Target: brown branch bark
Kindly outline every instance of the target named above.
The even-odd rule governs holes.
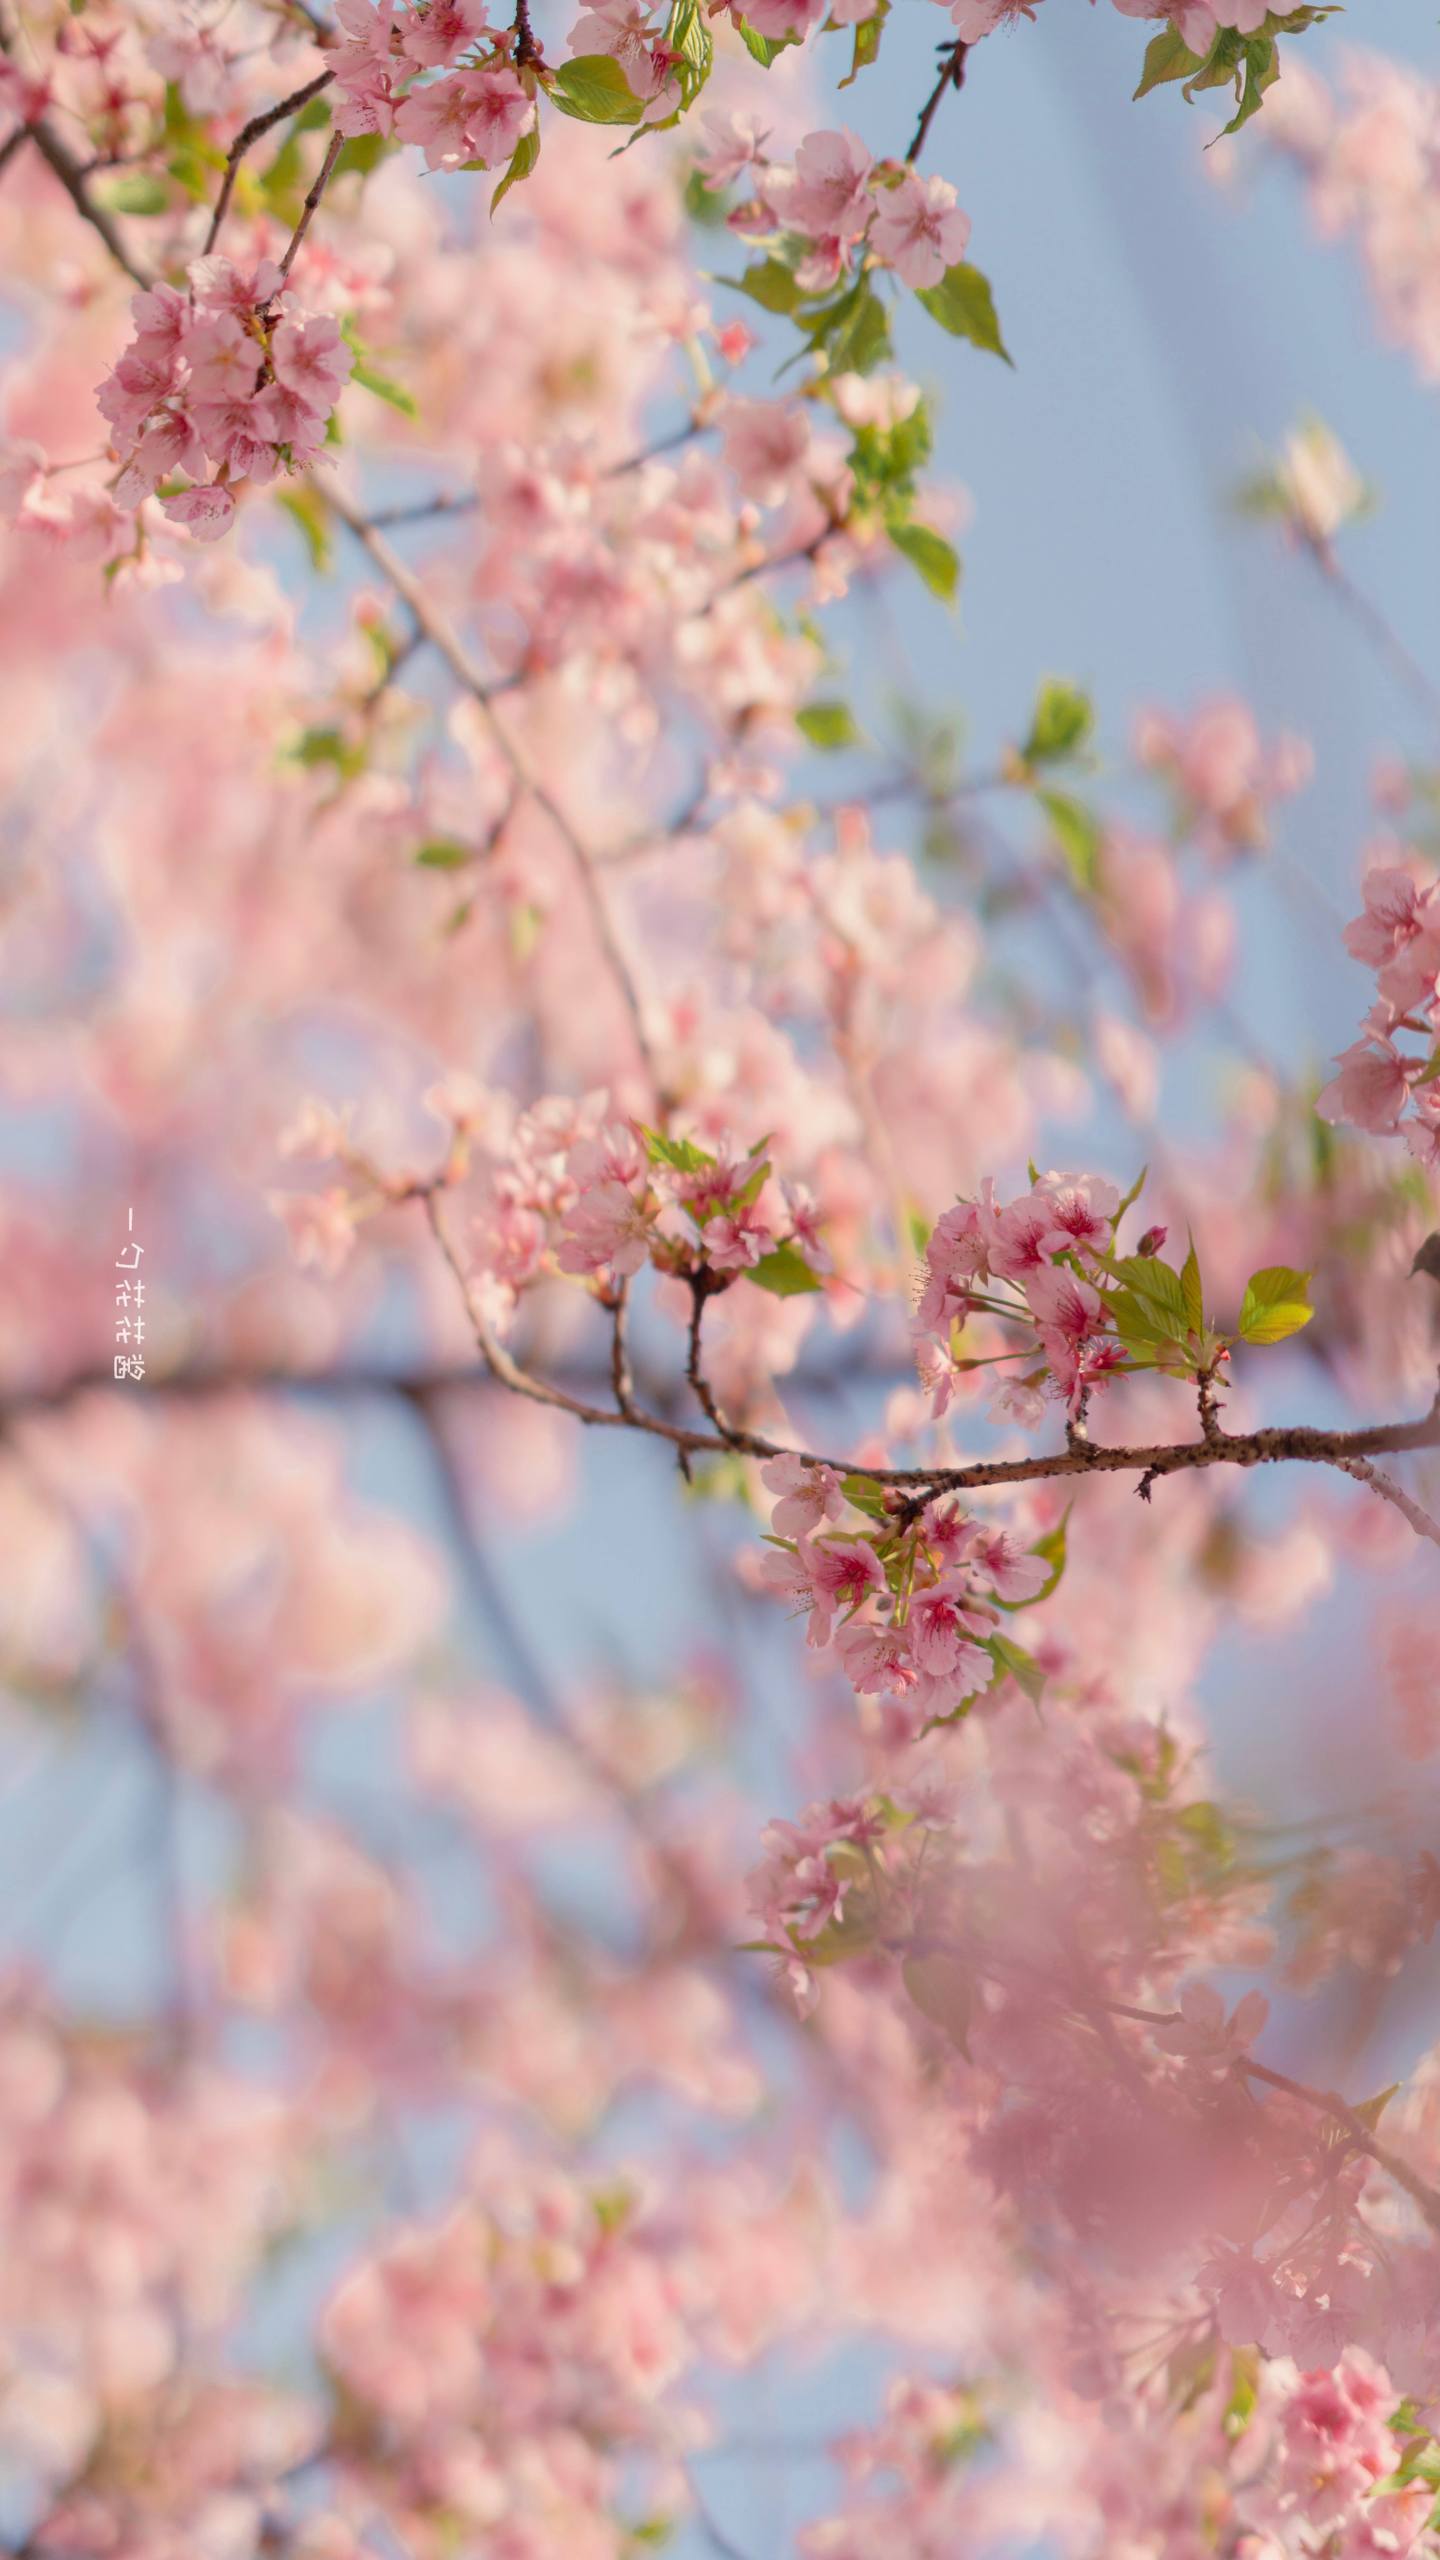
[[[968,46],[966,40],[958,39],[944,49],[942,67],[934,87],[922,108],[917,128],[907,156],[912,163],[918,160],[948,88],[960,89],[965,81]]]
[[[1305,1425],[1271,1426],[1240,1434],[1217,1428],[1208,1439],[1117,1446],[1087,1441],[1061,1452],[948,1466],[899,1468],[867,1465],[853,1458],[803,1449],[724,1422],[706,1384],[700,1362],[699,1327],[703,1296],[693,1305],[686,1373],[713,1427],[702,1430],[644,1412],[594,1404],[523,1370],[492,1332],[477,1302],[440,1210],[437,1187],[422,1194],[425,1214],[462,1297],[485,1366],[495,1381],[527,1399],[567,1413],[587,1427],[635,1429],[663,1441],[681,1456],[742,1454],[764,1459],[787,1456],[843,1474],[860,1473],[873,1482],[934,1494],[982,1490],[1044,1480],[1112,1473],[1134,1474],[1154,1483],[1162,1478],[1224,1465],[1245,1469],[1276,1463],[1322,1463],[1355,1474],[1354,1463],[1378,1455],[1440,1447],[1440,1395],[1419,1420],[1344,1430],[1327,1430]]]
[[[204,255],[214,250],[232,195],[240,164],[251,148],[271,129],[290,115],[299,111],[333,82],[335,73],[327,69],[268,109],[252,117],[238,132],[230,147],[223,180],[204,245]]]
[[[23,128],[70,198],[78,213],[90,225],[120,267],[141,290],[148,289],[155,279],[133,258],[110,212],[92,196],[84,164],[46,117],[42,116]],[[0,52],[13,59],[17,48],[6,16],[0,15]]]

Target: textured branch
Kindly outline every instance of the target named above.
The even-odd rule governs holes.
[[[907,156],[913,164],[920,156],[948,88],[960,89],[964,85],[968,47],[966,40],[958,39],[942,49],[942,68],[934,87],[922,109],[916,131]]]
[[[204,246],[207,255],[214,250],[233,192],[240,165],[249,150],[271,129],[290,115],[299,111],[334,81],[334,71],[327,69],[268,109],[254,116],[240,129],[230,147],[223,180]]]
[[[1111,1446],[1083,1439],[1063,1452],[950,1466],[895,1468],[795,1447],[723,1421],[700,1364],[700,1324],[706,1291],[694,1287],[686,1375],[712,1427],[703,1431],[648,1412],[592,1403],[524,1371],[495,1337],[475,1298],[442,1216],[436,1186],[422,1191],[426,1217],[461,1293],[482,1359],[493,1380],[527,1399],[565,1412],[587,1427],[635,1429],[664,1441],[682,1457],[741,1454],[769,1460],[781,1456],[930,1495],[1108,1473],[1135,1474],[1152,1485],[1161,1478],[1225,1465],[1245,1469],[1276,1463],[1323,1463],[1372,1483],[1374,1473],[1355,1464],[1375,1455],[1440,1448],[1440,1395],[1419,1420],[1349,1430],[1328,1430],[1302,1425],[1268,1427],[1235,1434],[1216,1426],[1211,1437],[1177,1442]],[[1402,1496],[1401,1505],[1417,1528],[1429,1518]],[[1385,1480],[1372,1486],[1392,1501],[1400,1491]]]
[[[634,1047],[652,1090],[663,1099],[657,1064],[645,1026],[641,1002],[627,962],[619,946],[590,851],[573,824],[504,727],[494,706],[496,687],[490,684],[417,578],[363,514],[335,491],[327,489],[325,498],[413,616],[415,622],[461,686],[481,708],[495,744],[518,783],[548,819],[569,850],[597,944],[628,1016]]]
[[[1336,2093],[1319,2091],[1248,2057],[1239,2058],[1235,2070],[1285,2093],[1327,2116],[1347,2133],[1353,2145],[1374,2161],[1414,2202],[1431,2228],[1440,2234],[1440,2193],[1423,2180],[1400,2156],[1379,2141],[1359,2113]]]
[[[23,129],[68,194],[77,211],[100,238],[114,260],[138,287],[147,290],[154,280],[132,256],[110,212],[91,194],[84,163],[43,115]],[[0,53],[13,58],[16,46],[6,17],[0,16]]]

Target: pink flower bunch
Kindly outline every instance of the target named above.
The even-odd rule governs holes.
[[[483,0],[422,0],[422,5],[399,7],[396,0],[337,0],[336,19],[343,35],[329,56],[338,92],[334,126],[342,135],[395,135],[422,148],[431,170],[477,161],[488,167],[507,161],[534,120],[534,104],[512,64],[505,35],[492,35]]]
[[[1048,1173],[1035,1179],[1029,1192],[1002,1207],[988,1176],[977,1200],[961,1202],[939,1218],[926,1250],[925,1284],[912,1326],[923,1373],[932,1387],[936,1418],[947,1410],[960,1375],[952,1347],[953,1332],[979,1310],[1031,1329],[1038,1365],[1021,1390],[1003,1389],[1000,1410],[1016,1420],[1037,1420],[1041,1409],[1035,1391],[1043,1383],[1075,1408],[1122,1356],[1107,1321],[1101,1295],[1084,1273],[1084,1262],[1111,1253],[1121,1205],[1118,1188],[1097,1176]]]
[[[111,427],[122,464],[114,495],[133,508],[177,474],[188,475],[191,485],[163,496],[164,512],[204,541],[217,540],[234,521],[234,486],[247,480],[261,485],[314,464],[324,448],[327,424],[354,364],[354,355],[333,317],[302,311],[286,301],[287,279],[270,259],[242,271],[222,257],[196,261],[182,290],[162,282],[132,299],[136,333],[98,390],[98,406]]]
[[[799,1286],[814,1286],[828,1265],[805,1194],[775,1183],[763,1145],[741,1157],[659,1137],[632,1124],[617,1124],[580,1139],[566,1158],[571,1194],[563,1210],[556,1258],[562,1270],[580,1275],[634,1276],[648,1260],[664,1271],[683,1274],[703,1271],[724,1281],[751,1273],[783,1249],[796,1260]]]
[[[695,2356],[679,2286],[663,2239],[625,2189],[586,2186],[560,2171],[521,2166],[491,2148],[475,2162],[468,2190],[448,2213],[395,2229],[340,2283],[321,2320],[321,2343],[328,2368],[411,2473],[419,2505],[432,2504],[500,2551],[599,2550],[590,2521],[615,2491],[619,2458],[640,2462],[666,2445],[678,2421],[664,2396]]]
[[[769,1552],[758,1567],[758,1581],[806,1616],[808,1643],[833,1652],[855,1692],[884,1698],[883,1721],[896,1738],[962,1708],[1008,1666],[992,1649],[1000,1611],[1036,1599],[1051,1576],[1045,1555],[1025,1550],[1012,1533],[961,1515],[953,1502],[930,1500],[916,1518],[908,1517],[901,1498],[860,1477],[842,1486],[831,1470],[786,1455],[764,1465],[761,1480],[775,1496]],[[877,1524],[863,1529],[835,1528],[851,1498]]]
[[[1174,26],[1189,50],[1203,57],[1208,53],[1221,29],[1232,29],[1241,34],[1253,34],[1264,28],[1270,0],[1114,0],[1114,5],[1126,17],[1167,21]],[[1039,0],[939,0],[947,8],[959,36],[969,45],[1022,17],[1033,18]]]
[[[1186,721],[1149,708],[1134,722],[1134,750],[1139,763],[1162,777],[1175,792],[1180,820],[1217,857],[1255,849],[1267,842],[1269,808],[1304,787],[1314,767],[1308,743],[1285,733],[1266,747],[1249,706],[1236,697],[1219,697],[1203,704]]]
[[[963,261],[972,227],[949,181],[888,162],[875,162],[865,144],[850,130],[811,132],[798,146],[793,163],[774,163],[765,156],[753,122],[711,116],[706,119],[711,138],[698,164],[713,186],[726,185],[748,172],[753,194],[730,214],[731,227],[748,238],[797,237],[805,244],[795,270],[797,285],[810,295],[828,292],[868,258],[893,269],[905,284],[917,289],[937,286],[949,268]]]
[[[1377,997],[1358,1040],[1340,1055],[1337,1074],[1316,1099],[1320,1116],[1384,1136],[1402,1131],[1411,1154],[1432,1173],[1440,1169],[1440,1081],[1432,1074],[1440,1049],[1440,880],[1419,877],[1407,863],[1380,862],[1365,876],[1363,912],[1347,926],[1344,939],[1352,956],[1376,971]],[[1403,1051],[1398,1042],[1407,1035],[1424,1041],[1422,1052]]]
[[[1338,98],[1309,67],[1288,67],[1263,120],[1262,135],[1303,172],[1316,227],[1327,239],[1352,234],[1358,243],[1381,325],[1388,339],[1407,350],[1423,379],[1440,379],[1440,278],[1434,248],[1435,216],[1434,162],[1440,119],[1440,83],[1407,65],[1375,54],[1348,53],[1343,61]]]

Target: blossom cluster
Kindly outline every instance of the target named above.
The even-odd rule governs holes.
[[[1258,849],[1267,842],[1270,811],[1307,785],[1313,771],[1313,756],[1307,742],[1286,732],[1266,743],[1248,705],[1235,696],[1206,700],[1186,720],[1149,707],[1133,723],[1133,745],[1137,762],[1170,785],[1175,798],[1179,823],[1214,859],[1223,860]]]
[[[195,262],[182,289],[161,282],[133,298],[135,334],[98,390],[98,404],[112,431],[123,465],[114,488],[118,503],[134,508],[159,489],[165,514],[205,542],[222,537],[234,519],[236,486],[247,481],[259,485],[312,466],[323,452],[328,422],[356,360],[335,319],[288,302],[286,277],[272,259],[242,270],[218,255]],[[181,473],[189,485],[164,488]]]
[[[378,135],[421,146],[431,170],[468,164],[489,167],[509,159],[521,137],[534,124],[534,106],[511,61],[512,35],[491,30],[484,0],[433,0],[397,11],[396,0],[337,0],[336,21],[341,36],[330,57],[338,91],[334,128],[345,136]]]
[[[1012,1532],[963,1515],[953,1501],[931,1500],[915,1515],[896,1492],[887,1496],[867,1478],[843,1483],[831,1468],[784,1457],[766,1463],[761,1476],[778,1498],[772,1516],[771,1550],[758,1567],[760,1582],[806,1616],[809,1644],[832,1648],[856,1693],[881,1697],[887,1731],[916,1733],[960,1715],[998,1676],[1030,1676],[1033,1664],[1001,1634],[1002,1612],[1035,1600],[1054,1579],[1053,1555],[1024,1549]],[[880,1515],[880,1526],[863,1533],[829,1528],[850,1503]]]
[[[995,1401],[1000,1417],[1032,1423],[1040,1418],[1042,1387],[1062,1396],[1073,1412],[1125,1357],[1124,1343],[1111,1327],[1099,1286],[1101,1262],[1112,1253],[1122,1205],[1118,1188],[1101,1177],[1049,1174],[1035,1178],[1028,1193],[1001,1205],[988,1178],[978,1197],[942,1213],[926,1247],[926,1280],[913,1324],[918,1360],[932,1387],[936,1417],[947,1410],[960,1372],[954,1345],[972,1314],[980,1310],[1028,1327],[1033,1336],[1034,1364],[1024,1377],[999,1388]],[[1139,1260],[1157,1256],[1164,1232],[1143,1239]]]
[[[1440,378],[1440,297],[1434,252],[1434,158],[1440,123],[1440,84],[1401,62],[1355,52],[1342,64],[1338,94],[1305,64],[1288,69],[1262,126],[1269,145],[1293,162],[1303,175],[1316,228],[1327,240],[1353,235],[1358,243],[1382,328],[1388,339],[1407,350],[1423,380]]]
[[[730,227],[746,238],[769,243],[792,234],[803,244],[793,269],[796,286],[804,295],[824,295],[869,259],[893,270],[914,289],[934,288],[964,257],[972,227],[949,180],[919,174],[892,161],[876,161],[861,139],[847,129],[810,133],[799,144],[793,162],[774,162],[764,152],[765,134],[754,114],[706,117],[709,138],[698,163],[710,186],[717,190],[743,179],[751,192],[728,215]]]
[[[1339,1057],[1337,1074],[1319,1095],[1317,1107],[1326,1119],[1345,1122],[1376,1135],[1402,1133],[1410,1153],[1430,1172],[1440,1171],[1440,958],[1440,881],[1412,864],[1380,861],[1365,876],[1363,912],[1346,927],[1345,943],[1352,956],[1376,972],[1376,997],[1360,1038]],[[1406,1035],[1424,1042],[1419,1053],[1401,1046]]]

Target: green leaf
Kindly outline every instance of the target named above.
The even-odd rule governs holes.
[[[995,1635],[988,1639],[985,1647],[991,1654],[999,1671],[1013,1678],[1029,1701],[1038,1705],[1045,1689],[1047,1676],[1032,1654],[1002,1635]]]
[[[736,22],[739,33],[748,51],[767,70],[779,54],[798,40],[792,36],[772,40],[761,35],[743,18]]]
[[[796,725],[813,747],[829,751],[845,749],[861,744],[861,734],[849,705],[839,700],[812,703],[796,712]]]
[[[868,373],[891,353],[888,312],[864,274],[835,299],[804,315],[800,324],[808,334],[813,352],[823,352],[832,371]]]
[[[698,168],[691,168],[685,182],[684,195],[685,211],[691,220],[707,228],[717,228],[725,223],[728,206],[728,190],[723,187],[713,189]]]
[[[336,160],[334,175],[338,178],[352,172],[368,177],[392,149],[387,138],[376,133],[357,135],[346,140]]]
[[[901,519],[889,521],[887,529],[892,543],[915,567],[930,591],[946,603],[953,603],[957,595],[960,577],[960,562],[952,545],[930,527]]]
[[[151,216],[164,212],[170,201],[169,190],[163,181],[153,173],[139,170],[122,174],[104,183],[103,202],[110,211],[137,216]]]
[[[313,726],[304,730],[292,751],[296,761],[309,769],[330,764],[343,779],[350,779],[364,769],[366,758],[364,748],[347,742],[338,728],[331,726]]]
[[[882,31],[889,12],[890,0],[880,0],[869,18],[854,24],[851,71],[837,84],[842,90],[855,82],[862,70],[871,66],[878,59]]]
[[[674,0],[663,36],[665,44],[677,58],[674,68],[681,95],[683,109],[689,109],[707,81],[713,64],[714,48],[709,25],[700,0]]]
[[[1117,1228],[1126,1211],[1133,1205],[1140,1195],[1148,1175],[1148,1164],[1143,1167],[1133,1183],[1123,1196],[1116,1214],[1115,1224]]]
[[[1272,39],[1258,37],[1247,41],[1245,46],[1243,82],[1236,114],[1223,129],[1226,135],[1234,134],[1261,108],[1265,92],[1279,76],[1278,50]]]
[[[1204,1333],[1203,1287],[1197,1254],[1192,1235],[1188,1240],[1187,1256],[1180,1275],[1185,1305],[1191,1329],[1197,1334]]]
[[[353,383],[362,387],[404,415],[413,419],[418,416],[417,406],[412,395],[393,379],[378,371],[364,359],[357,359],[350,378]]]
[[[403,387],[379,370],[359,335],[352,318],[347,315],[341,322],[341,332],[355,359],[350,379],[408,417],[414,418],[419,414],[413,398]]]
[[[1253,1273],[1247,1284],[1239,1320],[1239,1330],[1245,1341],[1260,1345],[1272,1344],[1288,1338],[1311,1321],[1315,1312],[1308,1300],[1309,1274],[1274,1265]]]
[[[699,1173],[717,1162],[715,1156],[686,1139],[674,1139],[643,1124],[636,1123],[651,1163],[663,1163],[684,1174]]]
[[[1101,863],[1102,833],[1096,816],[1075,796],[1045,788],[1036,793],[1037,800],[1049,820],[1053,834],[1076,888],[1087,895],[1098,887]]]
[[[1133,1359],[1155,1366],[1149,1355],[1174,1345],[1178,1339],[1176,1332],[1159,1311],[1128,1292],[1121,1290],[1113,1293],[1106,1302],[1117,1332]]]
[[[1402,2085],[1399,2081],[1389,2085],[1374,2097],[1357,2105],[1351,2112],[1373,2133],[1377,2130],[1387,2107]]]
[[[1094,709],[1087,692],[1063,679],[1048,678],[1041,686],[1029,732],[1020,752],[1028,765],[1041,765],[1066,759],[1086,744],[1094,728]]]
[[[1158,1317],[1163,1316],[1184,1335],[1191,1323],[1185,1285],[1181,1275],[1157,1256],[1096,1257],[1102,1268],[1128,1291],[1136,1296]]]
[[[323,500],[313,483],[303,481],[277,493],[279,503],[296,524],[305,543],[312,568],[323,574],[330,568],[332,557],[329,515]]]
[[[948,332],[1000,357],[1007,364],[1013,363],[1002,339],[990,284],[981,271],[965,262],[949,268],[938,285],[917,290],[916,299]]]
[[[541,143],[538,121],[531,131],[522,136],[507,168],[497,183],[492,195],[490,213],[492,221],[502,200],[514,186],[523,182],[533,171],[538,161]]]
[[[855,1508],[878,1521],[887,1518],[883,1488],[872,1479],[860,1474],[851,1474],[842,1479],[842,1489],[847,1500]]]
[[[1132,96],[1137,101],[1164,83],[1188,79],[1201,69],[1201,58],[1187,48],[1177,30],[1172,25],[1155,36],[1147,47],[1140,84]]]
[[[552,102],[564,113],[579,120],[604,124],[636,124],[644,113],[643,104],[632,92],[617,61],[607,53],[574,57],[559,67],[549,92]]]
[[[436,838],[425,841],[417,850],[413,858],[417,865],[444,871],[452,871],[467,866],[473,859],[473,848],[448,838]]]
[[[742,1275],[769,1292],[781,1298],[819,1291],[822,1284],[794,1244],[787,1241],[780,1243]]]
[[[740,278],[721,277],[718,281],[742,293],[768,311],[786,315],[793,313],[805,298],[791,270],[778,258],[768,257],[749,266]]]
[[[917,2010],[943,2031],[962,2054],[969,2058],[968,2035],[973,2005],[973,1980],[969,1968],[957,1957],[940,1950],[906,1957],[901,1967],[903,1986]]]

